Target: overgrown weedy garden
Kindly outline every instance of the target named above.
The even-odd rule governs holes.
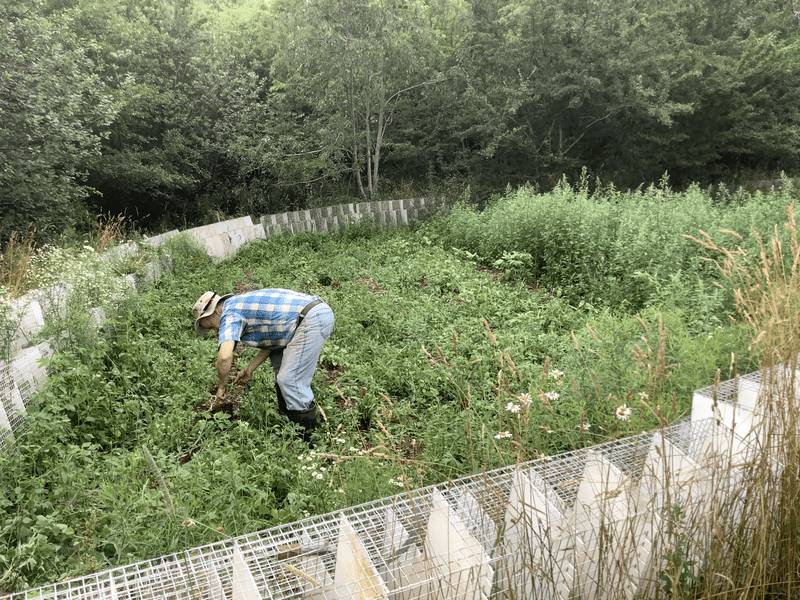
[[[215,262],[184,238],[167,245],[171,271],[133,295],[110,283],[124,273],[139,273],[146,259],[159,259],[158,253],[97,262],[95,250],[64,249],[33,262],[31,286],[49,283],[53,273],[79,281],[63,315],[52,315],[45,335],[59,350],[48,366],[50,376],[28,416],[28,433],[0,454],[0,594],[184,549],[452,478],[619,438],[677,421],[689,413],[693,390],[758,368],[759,357],[735,311],[732,295],[705,248],[689,237],[706,231],[717,244],[758,254],[753,229],[764,236],[783,235],[788,206],[799,196],[789,185],[768,194],[734,196],[696,189],[677,194],[665,186],[629,193],[560,185],[544,195],[527,188],[508,192],[479,212],[465,198],[446,213],[410,228],[378,229],[365,222],[330,234],[307,233],[252,242],[227,261]],[[189,309],[202,291],[241,292],[266,287],[290,288],[323,297],[335,311],[336,325],[315,375],[314,392],[327,420],[315,435],[313,451],[301,442],[276,406],[271,372],[262,368],[222,411],[209,405],[214,383],[215,338],[196,339]],[[106,303],[107,322],[95,331],[85,317],[91,307]]]

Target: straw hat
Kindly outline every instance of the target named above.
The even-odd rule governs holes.
[[[221,296],[211,291],[207,291],[200,297],[194,305],[192,311],[195,318],[195,331],[198,336],[205,336],[211,329],[200,327],[199,320],[214,313],[218,304],[233,296],[235,294],[228,294]]]

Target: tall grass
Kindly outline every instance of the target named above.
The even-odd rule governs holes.
[[[41,273],[41,257],[48,249],[37,246],[36,231],[32,230],[25,234],[12,230],[0,254],[0,298],[3,294],[11,299],[19,297],[39,285],[38,277]],[[101,254],[124,239],[128,233],[123,215],[99,214],[96,219],[94,230],[87,236],[84,245],[91,248]]]
[[[769,241],[753,230],[757,243],[757,253],[740,246],[742,236],[733,230],[724,232],[733,240],[729,246],[717,244],[706,231],[693,240],[716,254],[716,264],[722,274],[731,284],[739,316],[752,334],[752,349],[761,359],[763,373],[762,388],[757,400],[756,412],[762,416],[760,424],[762,444],[756,449],[748,473],[750,490],[738,512],[739,522],[725,522],[733,536],[711,545],[709,571],[728,574],[723,583],[720,577],[709,578],[703,591],[704,597],[739,598],[745,593],[747,598],[795,598],[800,592],[800,454],[798,402],[800,387],[797,368],[800,349],[800,251],[793,203],[787,207],[787,220],[782,232],[776,224]]]
[[[14,231],[4,246],[0,255],[0,287],[11,299],[16,298],[26,293],[35,282],[35,261],[38,254],[35,238],[35,232],[31,231],[26,236]]]
[[[693,465],[678,456],[669,441],[669,398],[659,397],[675,366],[665,361],[668,333],[661,320],[653,333],[641,322],[642,330],[653,339],[635,347],[632,357],[646,384],[642,392],[607,389],[607,380],[592,374],[594,398],[612,397],[626,419],[630,410],[656,412],[663,435],[655,437],[641,473],[622,477],[625,484],[609,485],[601,478],[592,492],[598,500],[587,510],[578,495],[547,492],[544,483],[536,492],[516,490],[527,509],[506,524],[508,561],[501,566],[505,597],[536,598],[571,592],[573,598],[782,599],[800,596],[800,443],[798,439],[800,382],[800,251],[793,205],[788,205],[785,226],[774,226],[769,240],[753,228],[751,245],[732,229],[720,232],[734,243],[720,244],[706,232],[685,238],[709,251],[710,260],[731,289],[738,319],[751,334],[750,352],[760,360],[761,383],[750,426],[748,404],[734,395],[714,399],[721,420],[736,427],[745,444],[714,431],[699,451],[704,460]],[[520,395],[516,366],[507,350],[496,352],[497,422],[472,425],[465,432],[480,454],[472,457],[473,468],[514,465],[534,459],[549,460],[541,451],[547,436],[528,428],[548,421],[563,432],[575,428],[549,403],[550,367],[546,362],[539,398]],[[444,370],[467,412],[474,402],[468,370],[437,348],[426,356],[433,366]],[[569,533],[582,514],[591,516],[579,534]],[[542,463],[534,467],[533,486],[546,469]],[[586,445],[577,433],[570,437],[576,449]],[[731,356],[731,375],[736,376],[737,356]],[[496,338],[487,324],[486,334],[494,347]],[[564,516],[575,511],[575,522],[564,522]],[[586,353],[573,335],[576,352]],[[495,444],[480,443],[494,433]],[[587,423],[582,416],[578,428],[582,434]]]
[[[103,253],[121,240],[125,238],[127,233],[124,215],[119,214],[115,216],[110,214],[97,214],[94,230],[87,237],[87,241],[90,246],[94,248],[96,252]]]

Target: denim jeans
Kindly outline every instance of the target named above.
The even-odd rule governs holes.
[[[311,384],[323,345],[330,335],[334,325],[334,315],[328,304],[322,303],[311,309],[301,322],[287,346],[280,350],[270,352],[270,359],[275,375],[275,382],[282,392],[285,399],[287,410],[298,411],[308,410],[314,405]]]

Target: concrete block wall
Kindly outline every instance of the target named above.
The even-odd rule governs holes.
[[[366,218],[371,219],[374,224],[380,226],[391,226],[408,225],[432,215],[443,204],[444,198],[417,198],[411,199],[353,203],[287,212],[262,216],[254,223],[251,216],[232,219],[183,231],[205,246],[210,256],[218,258],[229,258],[244,244],[254,239],[270,237],[279,234],[291,235],[306,232],[332,232],[346,225],[359,222]],[[175,230],[144,239],[146,243],[156,247],[181,232]]]
[[[408,225],[432,215],[442,204],[444,199],[435,198],[431,199],[418,198],[412,199],[354,203],[262,216],[260,222],[263,227],[265,238],[279,233],[294,234],[310,231],[325,232],[333,231],[345,225],[358,222],[366,217],[371,218],[374,224],[382,226]]]

